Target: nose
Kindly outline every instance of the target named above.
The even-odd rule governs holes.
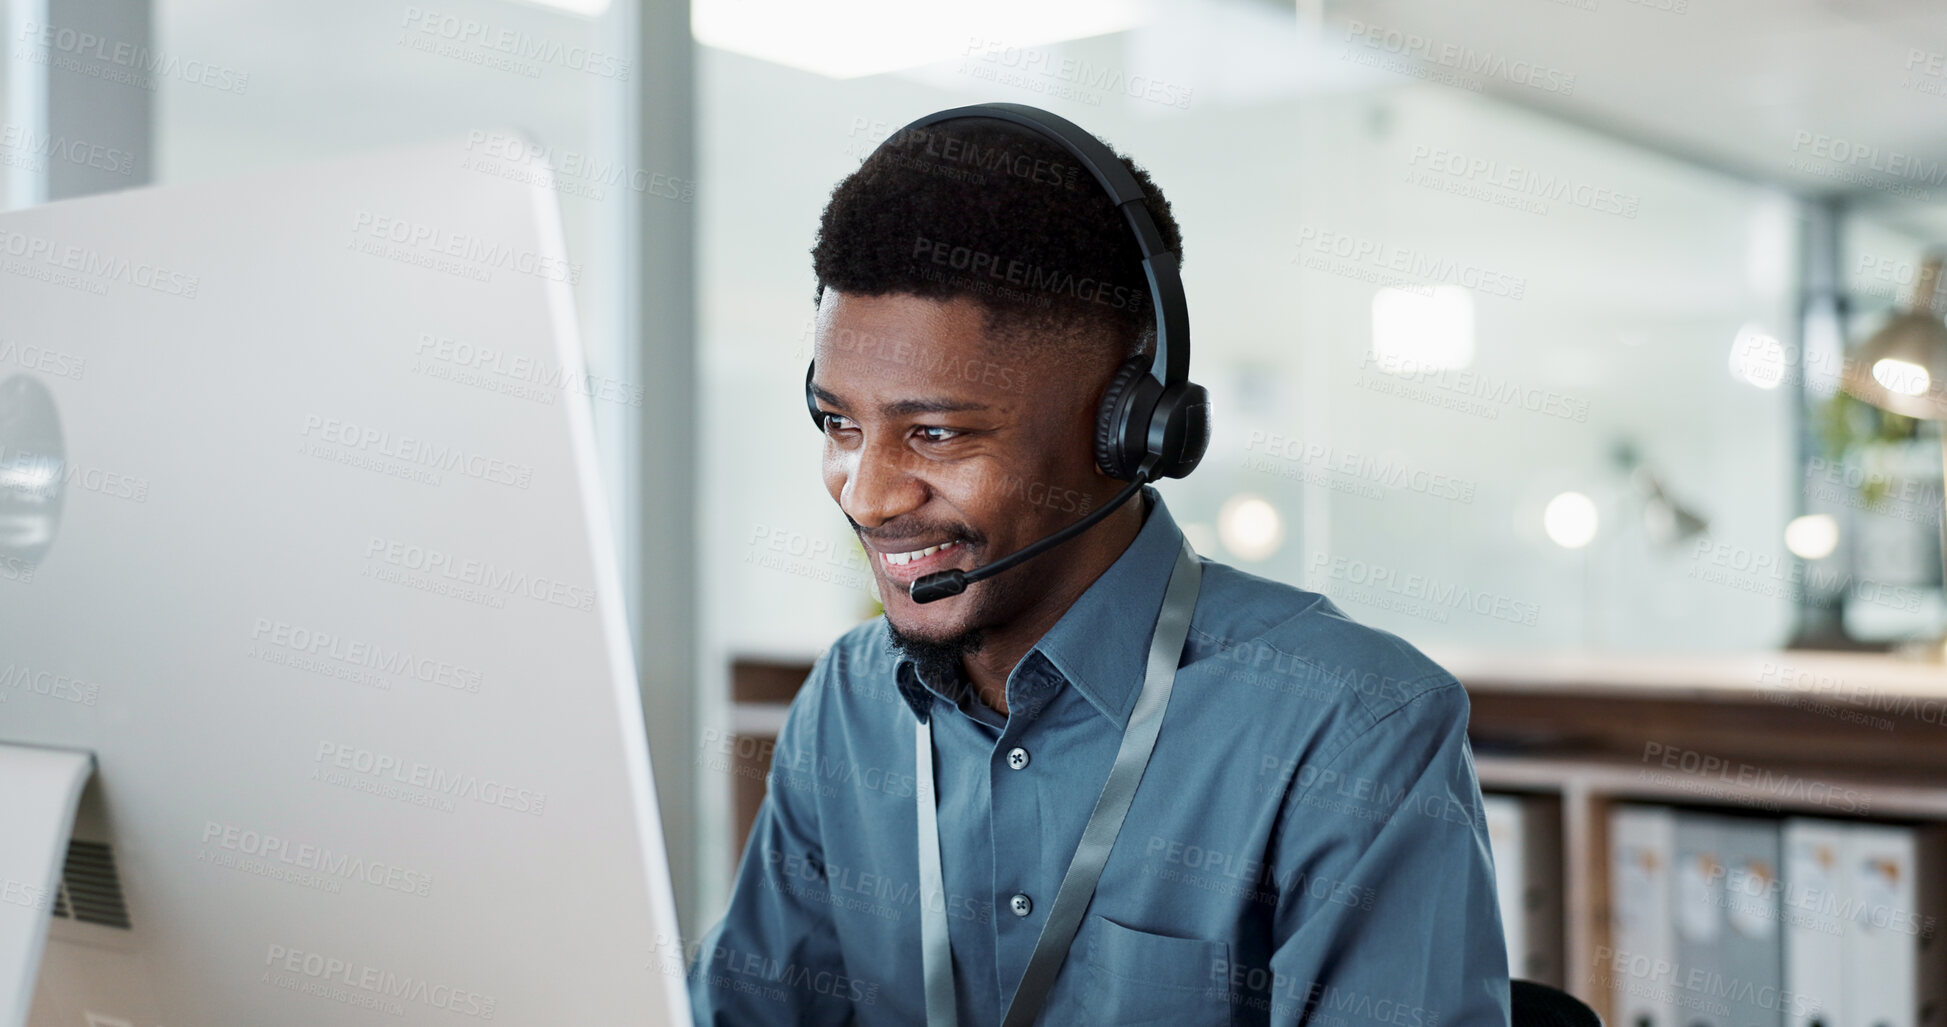
[[[911,462],[915,457],[894,439],[874,440],[869,438],[858,449],[844,455],[841,473],[844,479],[838,499],[841,509],[855,522],[869,530],[914,510],[926,502],[927,488],[923,480],[911,473]]]

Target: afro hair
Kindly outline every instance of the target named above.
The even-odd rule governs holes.
[[[874,296],[903,293],[940,301],[966,297],[982,306],[987,334],[1012,346],[1116,345],[1121,359],[1150,352],[1154,338],[1154,311],[1135,236],[1105,190],[1067,150],[1036,132],[994,118],[970,117],[894,133],[836,186],[823,213],[812,253],[817,285],[814,304],[828,287],[841,293]],[[1141,187],[1163,242],[1182,259],[1180,233],[1167,201],[1144,169],[1117,153]]]

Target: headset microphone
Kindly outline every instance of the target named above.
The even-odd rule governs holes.
[[[1187,305],[1175,253],[1168,249],[1145,204],[1145,193],[1126,165],[1101,140],[1060,116],[1031,106],[1009,103],[987,103],[953,108],[922,117],[890,136],[881,148],[936,123],[959,118],[993,118],[1033,131],[1063,148],[1086,168],[1112,199],[1135,235],[1154,308],[1156,344],[1153,356],[1129,358],[1115,371],[1098,411],[1094,442],[1095,463],[1112,478],[1131,482],[1108,502],[1070,525],[1000,559],[968,571],[953,569],[929,574],[912,582],[908,594],[915,603],[926,603],[962,593],[968,585],[1021,564],[1083,533],[1133,497],[1144,485],[1164,477],[1185,477],[1198,465],[1209,441],[1208,396],[1204,388],[1188,380],[1190,350]],[[811,388],[815,363],[806,371],[806,402],[814,423],[824,430],[824,419]]]
[[[929,574],[914,581],[908,593],[915,603],[926,603],[959,594],[970,584],[999,573],[1028,560],[1082,533],[1134,496],[1149,479],[1144,473],[1140,475],[1107,503],[1076,522],[1013,553],[969,571],[954,569]]]

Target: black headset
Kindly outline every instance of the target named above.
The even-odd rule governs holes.
[[[949,109],[920,117],[889,137],[881,148],[911,132],[954,118],[991,118],[1024,127],[1061,146],[1089,171],[1122,212],[1136,238],[1154,307],[1157,343],[1153,355],[1130,358],[1116,370],[1098,408],[1093,452],[1099,468],[1115,479],[1131,482],[1112,499],[1065,529],[972,571],[950,570],[924,576],[911,584],[911,598],[922,603],[961,593],[966,585],[1017,565],[1082,533],[1132,497],[1145,484],[1166,477],[1184,478],[1199,464],[1209,441],[1208,396],[1204,388],[1188,380],[1190,341],[1187,307],[1176,254],[1168,249],[1146,205],[1142,188],[1126,166],[1104,143],[1065,118],[1035,107],[1011,103],[985,103]],[[811,389],[815,360],[806,368],[805,399],[814,424],[823,432],[825,418]]]

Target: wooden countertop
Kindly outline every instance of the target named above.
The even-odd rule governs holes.
[[[1422,650],[1459,678],[1471,694],[1543,693],[1671,701],[1724,702],[1777,701],[1778,694],[1794,692],[1819,701],[1885,705],[1897,700],[1947,702],[1947,664],[1915,661],[1882,654],[1805,651],[1769,651],[1717,654],[1658,654],[1575,651],[1541,652],[1466,649],[1428,646]]]

